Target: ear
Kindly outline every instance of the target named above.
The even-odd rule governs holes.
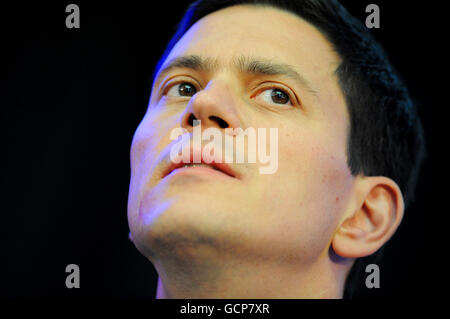
[[[365,257],[374,253],[386,243],[396,231],[403,217],[404,209],[404,203],[401,191],[397,184],[392,180],[386,177],[380,177],[358,177],[356,186],[357,192],[356,204],[352,214],[343,221],[337,230],[332,241],[332,245],[334,252],[342,257],[351,258]]]

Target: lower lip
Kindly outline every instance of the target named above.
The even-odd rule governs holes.
[[[169,174],[166,176],[177,175],[187,175],[192,174],[210,176],[214,176],[218,177],[233,178],[233,177],[222,172],[209,167],[200,166],[198,167],[184,167],[178,168],[174,170]]]

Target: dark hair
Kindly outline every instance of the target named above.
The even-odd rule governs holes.
[[[244,4],[265,5],[291,12],[315,26],[330,42],[342,60],[336,71],[340,87],[345,97],[350,117],[350,123],[347,146],[348,165],[353,175],[376,176],[385,176],[394,180],[401,188],[406,208],[412,200],[417,178],[425,153],[424,135],[421,122],[406,88],[389,62],[385,53],[366,27],[354,17],[336,0],[198,0],[190,5],[155,70],[156,73],[176,43],[195,22],[208,14],[233,5]],[[382,249],[370,257],[358,258],[347,278],[344,294],[344,298],[352,297],[356,278],[363,272],[361,268],[370,258],[378,261],[383,251]]]

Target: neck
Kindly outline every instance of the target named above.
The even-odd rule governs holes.
[[[342,298],[345,279],[349,268],[347,263],[335,263],[324,259],[311,265],[302,267],[298,265],[294,266],[264,264],[250,265],[237,262],[226,265],[216,265],[212,268],[204,267],[193,268],[189,266],[178,269],[174,267],[161,267],[161,264],[155,266],[159,275],[156,298],[161,299],[173,298],[178,299],[188,298],[199,299],[205,298],[212,299],[279,299]]]

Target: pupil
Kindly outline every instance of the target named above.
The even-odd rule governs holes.
[[[195,88],[191,85],[188,83],[182,83],[179,87],[179,94],[183,96],[191,96],[195,94]]]
[[[289,97],[283,92],[280,90],[273,90],[271,94],[272,100],[273,102],[281,104],[285,104],[289,101]]]

